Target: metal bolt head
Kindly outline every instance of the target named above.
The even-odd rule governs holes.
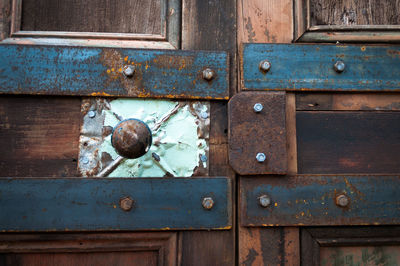
[[[211,210],[214,205],[214,200],[210,197],[205,197],[204,199],[203,197],[202,204],[203,208],[207,210]]]
[[[263,153],[257,153],[256,158],[259,163],[261,163],[265,161],[266,159],[266,155]]]
[[[214,70],[210,69],[211,68],[207,68],[203,70],[203,79],[208,80],[206,81],[211,81],[213,78],[214,80],[215,74]]]
[[[254,110],[254,112],[258,113],[262,111],[263,109],[263,105],[260,103],[256,103],[253,108]]]
[[[135,66],[131,65],[125,65],[123,68],[123,74],[127,77],[132,77],[134,74],[135,70]]]
[[[271,63],[267,60],[262,60],[264,61],[261,61],[259,65],[259,69],[264,72],[268,72],[269,71],[271,67]]]
[[[200,114],[201,118],[206,119],[208,118],[208,113],[204,111],[203,110]]]
[[[89,118],[94,118],[96,116],[96,112],[92,110],[91,109],[88,113]]]
[[[266,195],[262,195],[258,198],[259,200],[260,207],[261,206],[265,208],[268,207],[271,203],[271,199]]]
[[[336,205],[340,207],[344,207],[343,208],[348,206],[350,202],[350,200],[347,195],[342,194],[340,195],[338,195],[335,200]]]
[[[338,73],[342,73],[344,71],[345,67],[345,65],[343,61],[337,61],[334,65],[334,70]]]
[[[134,201],[129,197],[124,197],[120,199],[119,204],[121,209],[125,211],[130,211],[133,207]]]
[[[111,138],[111,143],[117,153],[122,156],[126,158],[133,159],[138,158],[142,156],[147,153],[151,146],[152,142],[152,133],[146,123],[140,120],[136,119],[126,119],[117,124],[112,133]]]

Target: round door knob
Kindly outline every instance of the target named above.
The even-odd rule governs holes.
[[[138,158],[144,155],[150,149],[152,142],[152,134],[150,129],[147,124],[140,120],[136,119],[129,119],[121,121],[114,129],[112,133],[111,140],[112,145],[118,154],[124,157],[129,159],[133,159]]]

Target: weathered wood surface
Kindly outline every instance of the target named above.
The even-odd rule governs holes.
[[[177,266],[177,256],[176,249],[178,244],[177,233],[171,232],[158,232],[157,234],[153,233],[103,233],[81,234],[74,233],[64,234],[41,234],[35,235],[29,234],[0,234],[0,265],[24,265],[43,266],[62,265],[71,266],[80,265],[84,266],[95,265],[127,265],[138,266],[146,265]]]
[[[1,149],[0,158],[0,176],[7,177],[18,177],[22,176],[33,177],[43,176],[48,177],[66,177],[77,176],[77,159],[79,151],[78,144],[81,114],[80,111],[80,98],[42,97],[8,96],[2,96],[0,99],[0,145]]]
[[[372,173],[400,173],[399,155],[400,153],[400,112],[337,112],[323,111],[319,112],[297,111],[297,122],[298,171],[302,174],[307,174]]]
[[[236,0],[221,1],[213,0],[209,1],[197,0],[182,0],[182,49],[199,50],[223,50],[228,52],[230,59],[230,74],[229,78],[230,90],[230,95],[233,95],[236,91]],[[180,256],[181,265],[191,265],[195,266],[208,265],[235,265],[235,252],[236,248],[235,239],[235,233],[236,223],[234,220],[233,229],[228,231],[212,232],[181,232],[180,237],[182,245]],[[227,108],[226,102],[211,102],[210,129],[210,149],[209,153],[210,167],[209,176],[222,175],[232,178],[232,188],[235,189],[234,180],[234,174],[228,163],[228,144],[227,135],[228,131]],[[233,217],[235,217],[235,203],[234,196],[232,197],[233,207]]]
[[[0,41],[8,37],[9,36],[11,20],[11,0],[2,0],[4,1],[0,1]]]
[[[396,265],[400,262],[398,259],[398,250],[400,242],[400,231],[398,226],[372,227],[318,227],[302,228],[301,233],[301,261],[302,265],[308,265],[312,266],[323,265],[345,265],[348,263],[352,265],[358,265],[356,259],[360,249],[364,249],[362,256],[363,263],[374,265]],[[368,251],[372,249],[376,251],[372,254]],[[343,253],[347,250],[348,254]],[[386,251],[393,251],[388,253]]]
[[[396,93],[387,93],[383,94],[371,93],[354,94],[338,93],[329,94],[323,93],[300,93],[296,95],[296,109],[299,111],[331,111],[335,110],[340,111],[400,111],[400,94]]]
[[[347,26],[356,25],[400,25],[400,0],[344,0],[340,1],[334,0],[310,0],[310,9],[311,25],[343,25]]]
[[[130,33],[161,34],[162,25],[165,18],[161,19],[161,13],[162,7],[165,3],[165,0],[131,0],[120,2],[117,4],[112,0],[69,1],[59,0],[22,0],[22,16],[21,30],[28,31],[62,31],[85,32],[97,32]]]

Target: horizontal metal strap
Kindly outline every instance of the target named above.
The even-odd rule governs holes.
[[[245,44],[243,50],[243,77],[245,90],[262,90],[323,91],[400,91],[400,46],[337,45],[266,44]]]
[[[33,94],[56,95],[89,96],[147,97],[160,98],[193,99],[229,99],[228,82],[228,54],[224,52],[163,50],[100,48],[74,47],[1,44],[0,49],[0,93],[7,94]],[[130,67],[124,74],[124,70],[129,66]]]
[[[240,190],[241,202],[241,225],[246,226],[304,226],[345,225],[359,225],[400,224],[400,195],[398,191],[400,184],[400,176],[376,176],[372,175],[364,176],[334,176],[300,175],[295,177],[242,178]]]
[[[105,230],[155,230],[190,229],[230,229],[232,224],[231,213],[231,187],[229,178],[79,178],[57,179],[19,178],[0,178],[0,231],[82,231]]]

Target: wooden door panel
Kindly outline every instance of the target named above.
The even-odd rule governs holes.
[[[81,119],[80,104],[80,98],[42,97],[12,96],[2,96],[0,99],[0,145],[1,149],[0,158],[0,176],[5,177],[16,177],[20,176],[31,177],[66,177],[77,176],[77,165],[79,150],[78,144]]]
[[[0,265],[16,265],[20,266],[29,265],[80,265],[84,266],[93,265],[130,265],[134,266],[139,265],[176,265],[177,261],[176,249],[178,244],[177,233],[169,232],[162,233],[115,233],[111,234],[107,233],[97,234],[50,234],[28,235],[2,234],[0,237]]]

